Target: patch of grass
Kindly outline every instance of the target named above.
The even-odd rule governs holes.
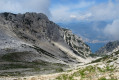
[[[62,72],[65,71],[61,68],[58,68],[57,67],[56,72]]]
[[[102,77],[97,80],[108,80],[104,77]]]
[[[57,77],[56,80],[75,80],[72,78],[74,77],[67,74],[62,74],[62,75]]]
[[[90,54],[89,56],[93,57],[97,57],[99,55],[97,54],[92,54],[94,53]]]
[[[31,68],[35,68],[40,67],[38,65],[40,64],[35,64],[31,62],[27,63],[29,62],[24,62],[20,63],[18,62],[14,62],[16,63],[3,64],[0,65],[0,70],[4,70],[13,69],[19,69],[23,68],[21,69]]]
[[[69,70],[66,72],[71,72],[73,70]]]
[[[110,78],[112,79],[107,79],[104,77],[102,77],[97,80],[119,80],[113,77]]]
[[[105,70],[99,67],[97,67],[97,70],[100,72],[105,72]]]
[[[117,78],[111,77],[112,78],[108,80],[119,80]]]
[[[37,68],[34,67],[33,71],[41,71],[41,68],[35,67]]]
[[[92,66],[90,65],[83,68],[81,68],[77,69],[77,71],[73,73],[71,71],[71,74],[65,74],[58,76],[56,80],[75,80],[75,77],[79,77],[80,79],[81,80],[87,80],[88,79],[93,80],[94,76],[93,78],[94,75],[98,80],[118,80],[116,78],[110,77],[112,79],[106,79],[103,75],[100,75],[104,77],[98,78],[100,77],[96,77],[97,75],[111,73],[109,72],[114,72],[115,68],[113,65],[108,65],[108,63],[105,67],[101,68],[96,65]]]
[[[108,60],[107,63],[114,62],[112,60]]]
[[[53,63],[53,65],[59,66],[63,67],[64,66],[68,66],[65,64],[57,63]]]
[[[6,72],[0,73],[0,76],[22,76],[25,75],[20,73],[22,72],[17,72],[19,71],[15,72]]]
[[[119,58],[115,58],[112,60],[117,60]]]
[[[84,78],[85,77],[85,73],[84,72],[86,71],[82,70],[80,71],[79,72],[81,77]]]
[[[64,74],[57,77],[56,80],[76,80],[73,78],[78,77],[80,76],[82,80],[83,79],[87,77],[87,74],[89,74],[95,72],[95,67],[91,66],[88,66],[82,69],[77,69],[79,70],[71,74]],[[87,73],[87,72],[88,72],[89,73]]]
[[[97,67],[98,71],[103,72],[107,72],[108,71],[112,72],[117,68],[112,65],[107,65],[103,68]]]
[[[79,72],[74,72],[72,76],[78,77],[79,75],[80,77],[80,72],[78,71]]]
[[[111,71],[111,72],[115,70],[117,68],[112,65],[111,66],[107,65],[106,67],[106,71]]]
[[[23,51],[25,52],[20,52],[8,53],[2,56],[2,59],[8,61],[16,62],[22,60],[19,58],[22,58],[22,56],[30,53],[31,52]]]
[[[95,63],[99,62],[104,61],[110,57],[107,55],[103,57],[95,60],[90,63]]]
[[[51,63],[43,61],[41,60],[35,60],[31,62],[35,65],[39,65],[46,66],[50,64]]]
[[[85,78],[87,74],[89,74],[95,72],[95,70],[96,68],[92,66],[88,66],[83,69],[81,69],[78,71],[80,74],[81,78]]]
[[[29,66],[20,64],[10,64],[9,63],[8,68],[12,69],[23,68],[29,68]]]

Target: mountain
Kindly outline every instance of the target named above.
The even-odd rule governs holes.
[[[104,46],[105,43],[106,45],[105,41],[110,40],[105,36],[103,35],[105,35],[103,31],[105,27],[107,24],[111,24],[113,22],[109,21],[83,21],[75,22],[71,21],[73,22],[63,23],[58,23],[59,25],[65,28],[67,28],[71,29],[74,33],[79,35],[82,36],[83,40],[85,40],[85,41],[90,47],[92,52],[95,53],[95,51],[96,51],[103,46]],[[100,41],[96,43],[93,43],[91,42],[96,40]]]
[[[89,57],[89,56],[91,53],[89,46],[83,42],[81,38],[72,33],[72,31],[67,29],[62,28],[53,22],[49,20],[47,16],[41,13],[30,13],[28,12],[24,14],[16,14],[10,13],[4,12],[6,13],[0,13],[0,59],[1,65],[0,63],[1,70],[6,70],[6,71],[0,72],[0,75],[5,74],[9,74],[5,72],[7,71],[9,72],[14,72],[16,71],[18,73],[12,73],[15,74],[22,74],[18,72],[20,71],[25,74],[27,73],[24,71],[30,71],[29,73],[33,72],[35,70],[40,68],[40,72],[46,69],[52,70],[50,72],[55,69],[58,71],[62,70],[63,66],[70,65],[78,63],[85,63]],[[11,71],[5,69],[15,69],[13,68],[17,68],[17,71],[16,69]],[[26,69],[27,67],[28,69],[28,70]],[[22,71],[21,69],[22,67]]]
[[[108,42],[105,46],[101,48],[97,51],[96,50],[96,54],[101,55],[108,55],[119,50],[119,41],[114,41],[112,42]]]
[[[106,44],[107,43],[93,43],[85,42],[90,46],[92,53],[94,53]]]

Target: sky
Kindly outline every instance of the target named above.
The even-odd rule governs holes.
[[[98,22],[102,21],[109,22],[103,28],[97,27],[90,27],[93,29],[98,32],[103,33],[103,34],[106,39],[113,40],[119,40],[119,31],[118,33],[119,27],[119,0],[0,0],[0,12],[7,12],[18,13],[33,12],[42,13],[46,14],[49,18],[51,20],[55,22],[56,23],[61,23],[65,24],[75,22],[77,23],[82,22]],[[100,42],[102,41],[96,40],[91,41],[94,42]],[[86,37],[85,39],[87,39]]]

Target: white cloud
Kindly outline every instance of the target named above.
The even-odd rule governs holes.
[[[119,40],[119,30],[118,32],[119,28],[119,1],[117,0],[116,3],[111,1],[111,0],[107,3],[102,3],[98,5],[96,5],[89,9],[91,10],[88,10],[92,13],[92,17],[90,19],[93,21],[113,21],[110,25],[110,23],[105,26],[104,29],[99,28],[95,27],[97,26],[95,25],[94,29],[99,32],[102,33],[104,33],[104,36],[102,36],[110,40]]]
[[[91,13],[85,12],[87,13],[82,13],[82,11],[80,9],[86,8],[94,4],[94,2],[87,2],[81,1],[83,2],[80,2],[76,4],[70,4],[66,5],[58,4],[54,6],[57,6],[50,9],[51,11],[52,16],[51,20],[55,21],[56,22],[69,22],[73,20],[84,20],[88,19],[91,15]]]
[[[119,18],[119,2],[118,0],[115,2],[111,2],[113,1],[109,0],[109,2],[99,3],[99,4],[94,2],[94,0],[90,1],[90,2],[83,0],[78,3],[72,4],[67,4],[63,5],[61,4],[57,4],[55,5],[56,7],[51,8],[52,20],[56,22],[68,22],[74,20],[74,19],[78,21],[82,20],[86,21],[85,20],[95,21],[95,20],[99,21],[112,20]]]
[[[0,4],[1,8],[0,6],[0,12],[9,12],[18,13],[33,12],[38,12],[41,13],[39,12],[47,14],[49,17],[50,13],[49,8],[50,4],[50,0],[0,0]]]
[[[84,42],[93,43],[106,43],[110,41],[108,40],[102,40],[104,41],[98,40],[94,40],[96,39],[92,40],[91,40],[85,37],[81,36]]]
[[[95,4],[96,3],[92,0],[93,1],[88,2],[90,1],[81,1],[76,4],[72,4],[69,6],[73,6],[70,8],[74,7],[72,8],[78,8],[78,9],[91,7],[91,6]]]
[[[71,14],[68,10],[70,9],[67,7],[61,6],[57,6],[57,8],[53,8],[51,11],[52,17],[51,19],[56,22],[58,22],[69,21],[70,20],[70,16]]]
[[[70,15],[70,18],[76,18],[78,16],[74,15]]]
[[[111,38],[112,40],[115,39],[119,39],[119,18],[118,20],[114,20],[112,24],[109,24],[105,27],[104,32],[105,33],[107,37]]]
[[[93,20],[113,20],[119,18],[119,2],[113,3],[115,2],[110,1],[107,3],[102,3],[94,6],[88,11],[91,12],[93,16],[92,17]]]
[[[105,43],[110,42],[108,40],[106,41],[94,40],[93,40],[88,43]]]

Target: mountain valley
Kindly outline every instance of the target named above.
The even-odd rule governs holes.
[[[0,80],[119,80],[119,41],[110,42],[100,49],[94,54],[93,55],[90,48],[82,39],[82,38],[74,34],[71,30],[63,28],[56,24],[52,21],[49,20],[47,16],[41,13],[35,13],[27,12],[23,14],[15,14],[6,12],[4,13],[0,13]]]

